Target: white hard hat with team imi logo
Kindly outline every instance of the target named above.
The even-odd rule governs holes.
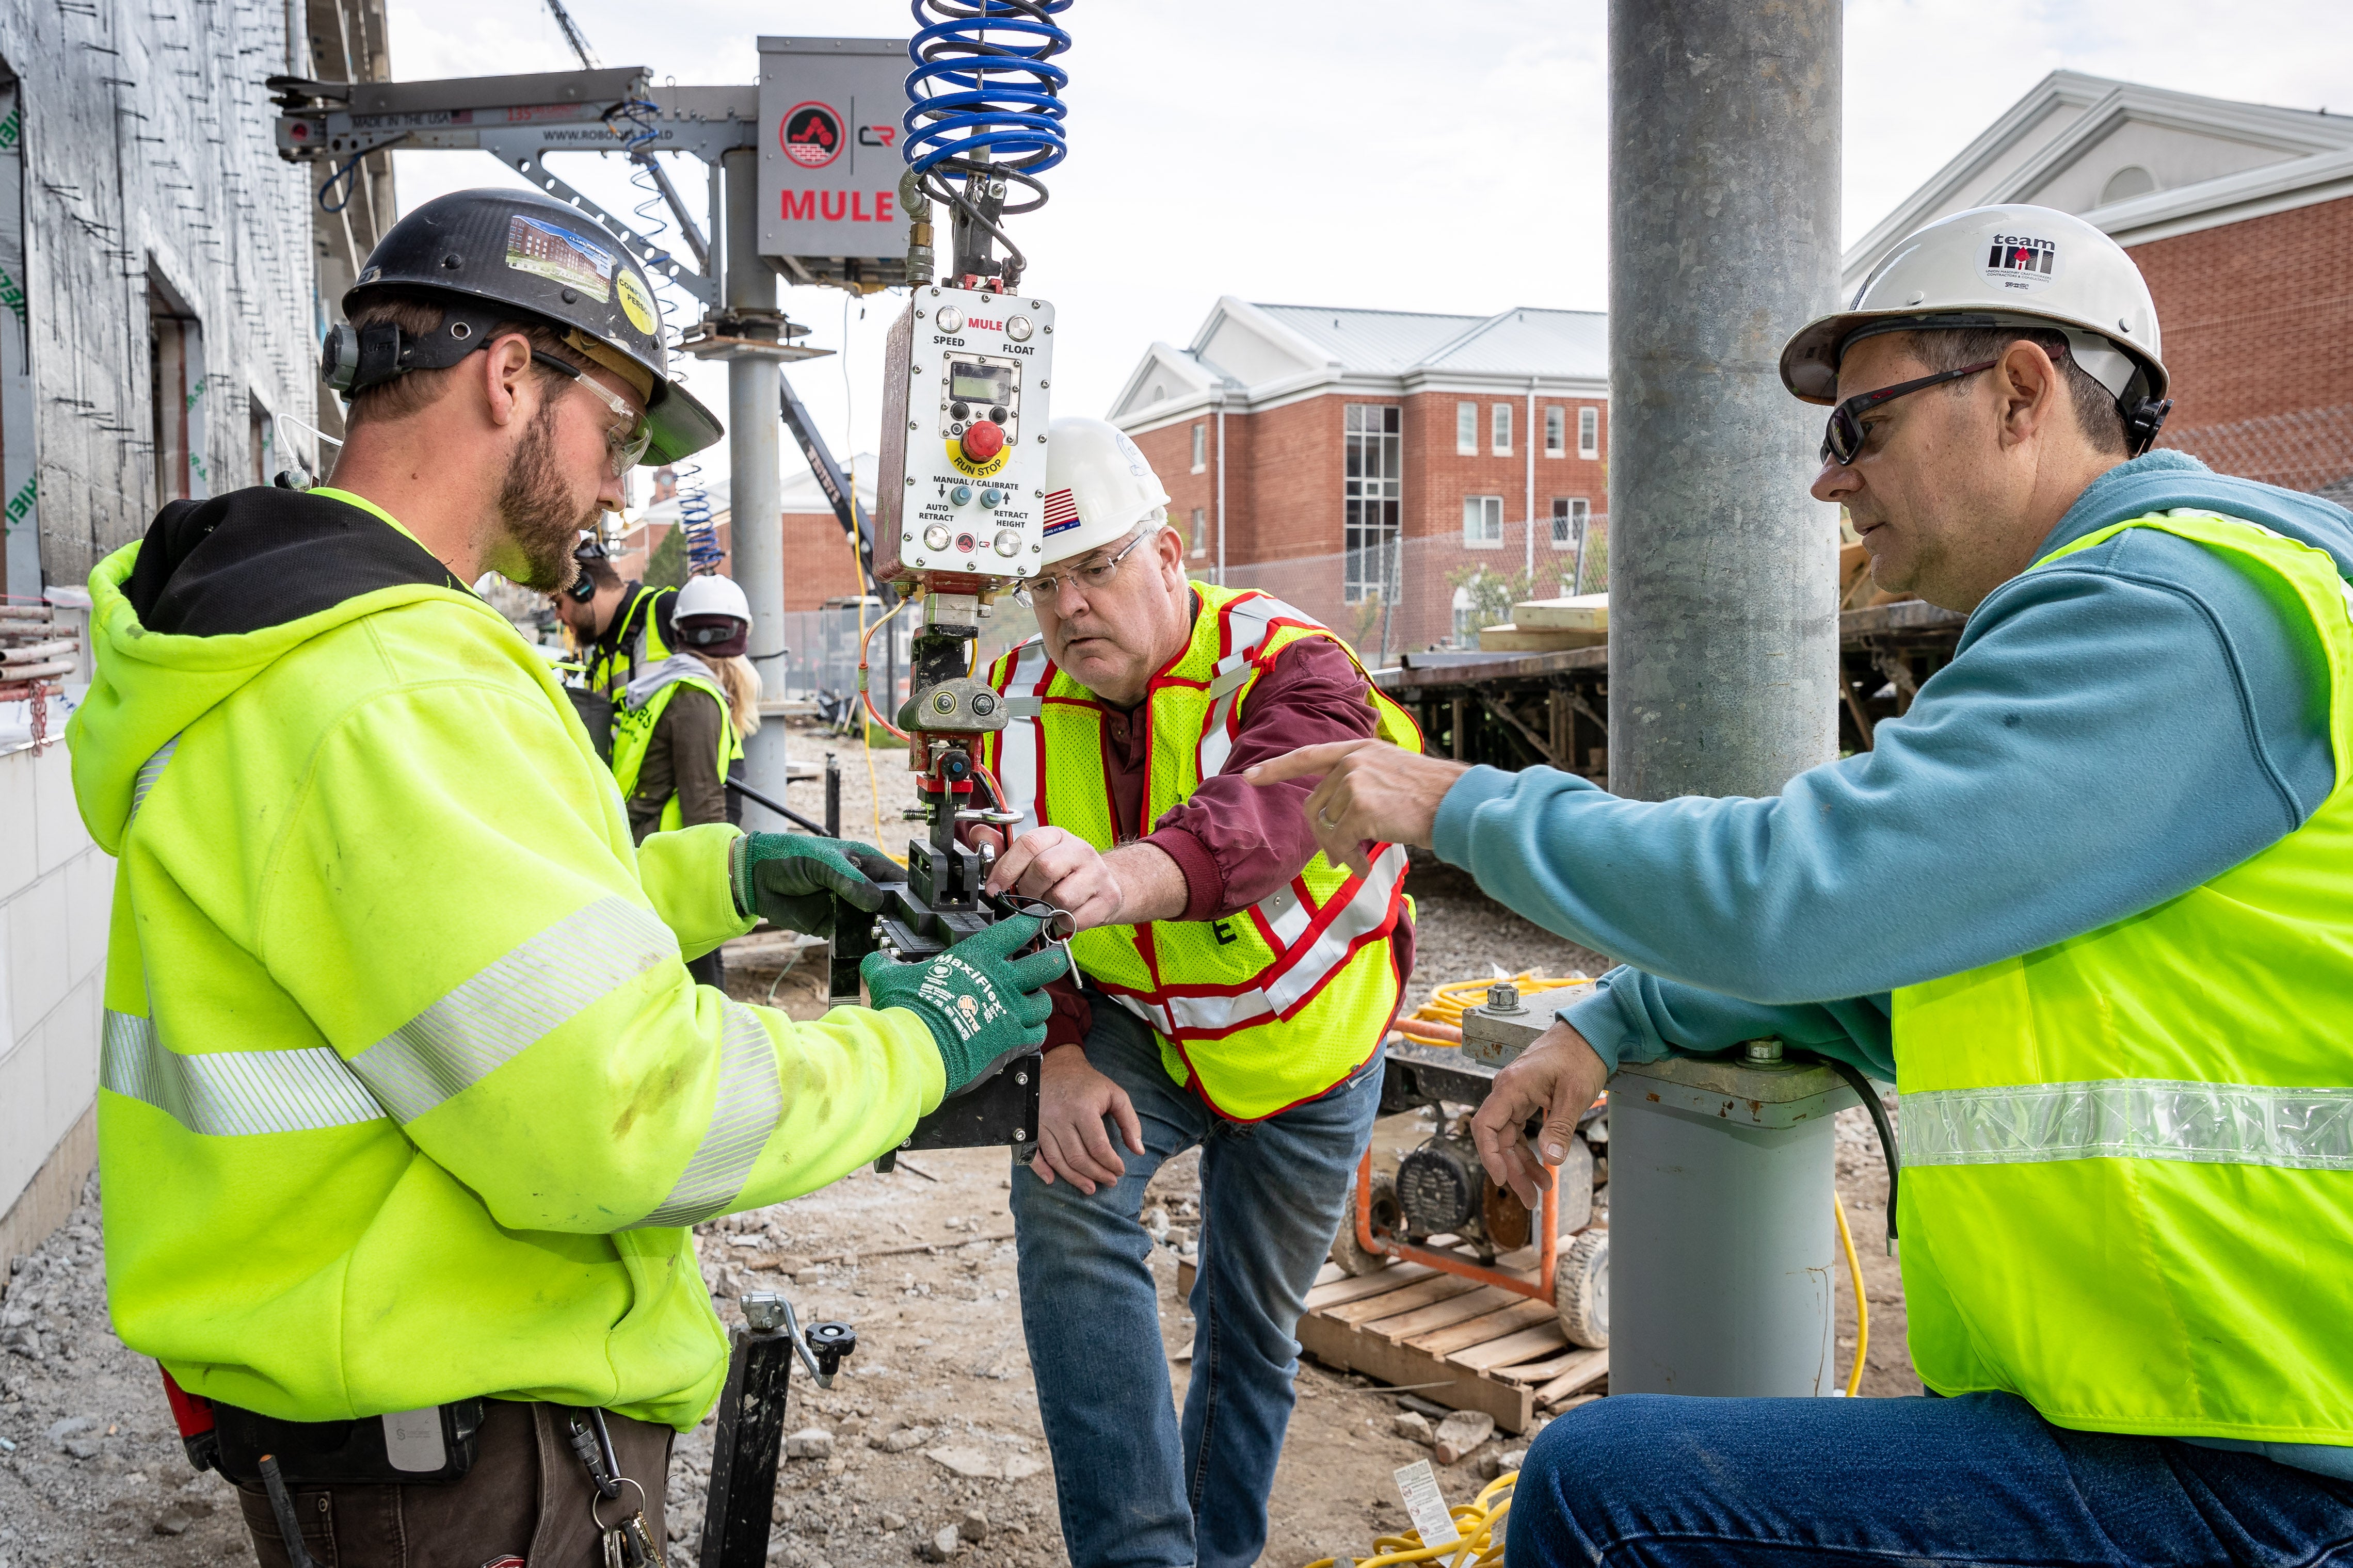
[[[1791,392],[1808,403],[1836,404],[1839,363],[1849,347],[1864,338],[1888,331],[2015,327],[2056,330],[2066,334],[2072,358],[2116,398],[2133,456],[2152,445],[2170,406],[2157,312],[2147,282],[2130,257],[2114,239],[2080,217],[2040,205],[2007,205],[1965,210],[1924,226],[1899,243],[1865,279],[1848,309],[1810,321],[1788,341],[1780,358],[1781,378]]]
[[[1142,452],[1125,433],[1103,420],[1077,416],[1054,419],[1049,428],[1042,563],[1050,565],[1124,539],[1144,523],[1165,524],[1168,495]]]

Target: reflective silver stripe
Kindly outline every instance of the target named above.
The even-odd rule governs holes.
[[[176,734],[160,748],[140,768],[135,775],[134,789],[130,816],[134,819],[174,753],[179,738]]]
[[[652,914],[615,895],[586,906],[527,940],[438,999],[407,1023],[353,1058],[351,1068],[401,1123],[412,1121],[477,1082],[586,1008],[679,952],[675,936]]]
[[[2353,1171],[2353,1089],[2256,1086],[2125,1079],[2082,1082],[1909,1092],[1899,1096],[1901,1162],[1907,1166],[2040,1163],[2110,1157]]]
[[[742,1004],[724,1002],[718,1087],[709,1128],[703,1140],[663,1204],[631,1228],[695,1224],[724,1210],[747,1182],[754,1163],[781,1119],[783,1102],[775,1041],[754,1014]]]
[[[179,1055],[162,1044],[151,1018],[109,1010],[104,1014],[100,1082],[107,1089],[159,1109],[193,1132],[208,1135],[237,1135],[311,1131],[383,1121],[385,1112],[330,1047]]]

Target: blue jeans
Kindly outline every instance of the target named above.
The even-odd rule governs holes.
[[[2261,1565],[2269,1568],[2353,1562],[2353,1487],[2252,1454],[2205,1449],[2168,1440],[2056,1428],[2015,1395],[1979,1394],[1947,1399],[1706,1399],[1631,1394],[1592,1403],[1553,1421],[1533,1445],[1512,1506],[1507,1552],[1514,1568],[1577,1563],[1627,1568],[1885,1568],[1923,1563],[2050,1565]]]
[[[1050,1185],[1024,1169],[1011,1178],[1024,1330],[1054,1466],[1064,1542],[1074,1568],[1245,1568],[1258,1559],[1266,1536],[1266,1502],[1293,1406],[1298,1345],[1292,1333],[1334,1237],[1356,1164],[1368,1144],[1382,1081],[1379,1058],[1324,1096],[1253,1124],[1229,1122],[1169,1079],[1149,1029],[1110,1000],[1090,992],[1095,1020],[1083,1046],[1090,1063],[1127,1092],[1142,1124],[1145,1154],[1132,1154],[1105,1126],[1126,1167],[1122,1180],[1088,1196],[1060,1177]],[[1202,1232],[1190,1305],[1196,1320],[1192,1375],[1180,1426],[1175,1411],[1149,1257],[1154,1244],[1137,1220],[1145,1186],[1163,1162],[1200,1143]]]

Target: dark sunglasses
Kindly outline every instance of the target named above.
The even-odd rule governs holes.
[[[1860,454],[1866,437],[1860,416],[1911,393],[1988,371],[2001,363],[1997,359],[1915,379],[1857,395],[1837,405],[1829,416],[1820,454],[1821,459],[1849,466]]]

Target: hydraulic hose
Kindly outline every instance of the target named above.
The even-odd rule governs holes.
[[[1857,1095],[1873,1120],[1882,1149],[1888,1179],[1886,1211],[1886,1237],[1891,1254],[1897,1237],[1897,1203],[1900,1158],[1894,1131],[1880,1096],[1862,1072],[1847,1062],[1824,1055],[1818,1055],[1817,1058],[1836,1072]]]

